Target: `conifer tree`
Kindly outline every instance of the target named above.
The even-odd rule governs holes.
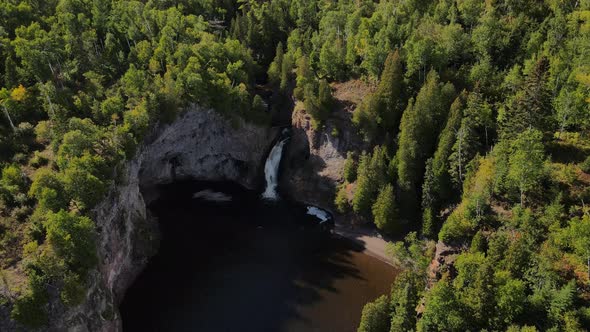
[[[391,296],[391,305],[392,309],[391,322],[391,332],[398,331],[409,331],[415,329],[416,325],[416,308],[418,305],[420,298],[420,291],[424,286],[422,277],[410,271],[405,271],[397,277],[392,287]]]
[[[357,169],[358,165],[354,159],[354,153],[350,151],[348,152],[347,153],[347,157],[345,161],[344,168],[344,178],[346,181],[351,183],[355,181],[357,177]]]
[[[397,153],[398,163],[398,183],[401,190],[400,205],[404,206],[405,218],[413,218],[417,212],[418,204],[418,193],[424,173],[427,158],[433,151],[437,136],[441,126],[440,124],[445,117],[448,110],[450,87],[439,84],[437,72],[431,71],[424,85],[420,90],[415,101],[410,101],[402,117],[400,126],[399,147]]]
[[[402,103],[403,73],[399,50],[389,54],[386,60],[385,65],[375,97],[379,99],[378,112],[382,128],[387,131],[396,132],[399,126],[399,121],[401,117],[402,107]]]
[[[385,66],[378,86],[376,91],[365,100],[355,112],[353,121],[361,130],[367,140],[371,141],[377,137],[385,133],[396,134],[399,127],[399,123],[403,109],[402,91],[403,85],[403,71],[399,51],[391,52],[385,62]]]
[[[433,159],[432,169],[437,190],[435,193],[435,201],[437,201],[441,198],[445,198],[451,196],[451,185],[449,171],[449,163],[448,159],[452,152],[452,148],[455,141],[456,133],[459,129],[462,121],[465,104],[467,97],[467,92],[463,91],[455,100],[451,106],[445,127],[441,133]]]
[[[544,173],[543,164],[545,159],[544,152],[544,147],[542,143],[542,135],[539,130],[529,129],[520,134],[511,144],[512,151],[509,160],[509,164],[508,177],[518,189],[520,193],[520,202],[521,206],[524,204],[525,194],[537,187]]]
[[[389,233],[393,233],[398,228],[396,224],[397,222],[397,210],[394,193],[394,188],[390,183],[381,188],[375,202],[372,207],[372,211],[374,222],[378,229]]]
[[[452,153],[449,157],[449,170],[455,189],[460,189],[466,174],[466,167],[479,151],[480,153],[483,146],[488,144],[488,138],[491,119],[491,108],[483,98],[482,94],[476,90],[467,96],[467,104],[464,110],[461,125],[455,132],[455,142],[452,148]]]
[[[535,64],[526,78],[521,89],[517,93],[511,104],[499,115],[500,131],[501,138],[513,138],[530,127],[544,132],[552,129],[553,124],[551,119],[552,111],[550,99],[550,92],[547,87],[547,73],[549,66],[547,58],[541,57]]]
[[[387,167],[388,163],[386,150],[385,147],[376,146],[371,156],[370,154],[363,153],[360,158],[358,169],[358,175],[357,184],[353,201],[353,210],[357,213],[369,217],[372,211],[371,210],[377,196],[380,188],[386,184],[387,176]]]
[[[363,308],[361,317],[361,321],[359,326],[356,332],[388,332],[390,328],[389,319],[389,305],[387,297],[384,295],[371,302],[367,303]]]
[[[371,206],[373,190],[371,180],[370,160],[370,156],[363,152],[359,159],[358,171],[358,175],[355,192],[353,200],[353,211],[358,214],[367,215],[370,210]]]
[[[284,53],[283,46],[281,42],[279,42],[276,48],[276,54],[274,59],[270,65],[268,69],[268,75],[269,81],[273,86],[278,88],[281,83],[281,76],[283,68],[283,63]]]

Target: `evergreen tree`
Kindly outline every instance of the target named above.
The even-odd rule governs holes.
[[[397,224],[397,210],[394,193],[394,189],[391,184],[387,184],[379,190],[379,192],[375,202],[372,207],[372,211],[374,222],[377,228],[388,233],[392,233],[399,228]]]
[[[339,185],[334,202],[335,205],[338,212],[343,214],[349,212],[350,208],[350,204],[348,200],[347,190],[346,187],[346,183]]]
[[[357,168],[358,166],[354,158],[354,153],[350,151],[348,152],[347,153],[347,157],[345,161],[344,168],[344,179],[348,182],[352,183],[352,182],[356,181],[357,177]]]
[[[433,157],[427,160],[422,190],[422,235],[428,238],[434,238],[436,233],[437,205],[437,195],[440,191],[437,180],[436,180],[433,168]]]
[[[380,188],[386,184],[387,164],[388,166],[387,153],[385,147],[376,146],[371,156],[363,152],[359,160],[358,176],[355,193],[353,200],[353,209],[356,213],[369,217],[371,214],[371,210],[377,196]]]
[[[494,272],[493,268],[488,262],[484,262],[476,270],[473,283],[467,286],[463,291],[462,298],[470,314],[470,321],[469,326],[480,327],[478,328],[483,329],[490,326],[489,317],[490,319],[490,313],[494,312],[495,305],[494,296]]]
[[[374,189],[372,181],[372,176],[370,166],[370,156],[363,152],[359,159],[357,182],[352,204],[354,212],[361,215],[367,215],[370,211]]]
[[[279,88],[284,94],[287,90],[289,83],[291,79],[293,67],[293,62],[292,58],[290,54],[288,54],[283,57],[283,60],[281,64],[280,81]]]
[[[440,135],[437,147],[431,163],[427,162],[424,179],[422,198],[423,224],[423,235],[433,239],[439,227],[437,217],[439,211],[441,207],[452,199],[452,190],[449,169],[449,160],[455,140],[456,133],[460,126],[467,96],[465,89],[455,100],[451,105],[446,124]]]
[[[424,85],[417,96],[415,102],[411,100],[403,115],[400,127],[399,148],[397,152],[398,166],[398,183],[401,190],[400,205],[404,206],[405,217],[410,219],[414,217],[417,211],[418,203],[418,188],[421,188],[421,181],[424,174],[426,160],[433,151],[440,128],[448,110],[449,102],[448,98],[453,87],[440,85],[436,72],[431,71]]]
[[[424,287],[422,277],[411,272],[407,271],[398,275],[392,287],[391,294],[391,308],[392,306],[391,325],[390,332],[403,331],[409,331],[415,329],[416,325],[416,307],[418,306],[420,299],[420,290]]]
[[[399,123],[403,109],[402,93],[403,89],[403,72],[399,50],[389,54],[385,62],[385,66],[381,76],[380,82],[374,97],[379,100],[378,110],[377,112],[381,126],[386,132],[396,133],[399,127]]]
[[[277,88],[281,85],[281,79],[283,67],[284,52],[282,43],[280,41],[277,46],[274,59],[270,65],[267,72],[269,81],[271,85]]]
[[[460,127],[456,131],[455,143],[452,149],[452,153],[449,157],[449,172],[456,189],[461,188],[466,172],[467,166],[478,152],[482,152],[482,147],[488,145],[491,119],[491,108],[483,98],[482,94],[477,90],[469,94]]]
[[[357,330],[357,332],[389,332],[390,326],[389,308],[389,304],[386,296],[383,295],[372,302],[367,303],[363,308],[361,317],[361,321]]]
[[[450,283],[447,279],[442,279],[435,284],[429,292],[426,299],[426,307],[421,320],[419,322],[419,331],[464,331],[467,324],[462,312],[462,308],[457,298],[458,295]]]
[[[517,187],[520,193],[520,202],[521,206],[524,204],[525,194],[530,192],[537,187],[544,173],[544,164],[545,158],[541,132],[533,129],[529,129],[521,133],[511,144],[512,150],[509,159],[508,179]]]
[[[385,133],[394,135],[398,133],[399,123],[403,109],[402,90],[403,92],[403,71],[399,51],[397,50],[389,55],[385,62],[385,67],[382,73],[380,81],[376,91],[365,100],[357,109],[354,114],[353,122],[359,127],[367,140],[371,141]]]
[[[552,116],[552,109],[550,99],[550,93],[547,87],[547,73],[549,66],[549,62],[545,57],[541,57],[535,64],[526,78],[521,88],[511,103],[499,117],[500,129],[501,138],[513,138],[530,127],[544,132],[553,129]]]

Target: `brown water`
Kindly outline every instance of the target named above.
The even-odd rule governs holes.
[[[363,305],[381,295],[388,293],[396,271],[388,265],[363,253],[351,243],[317,230],[316,221],[305,217],[301,207],[285,202],[277,204],[264,204],[258,200],[258,195],[228,184],[181,183],[161,188],[161,198],[150,208],[160,219],[162,238],[160,252],[150,262],[146,270],[129,290],[121,307],[124,331],[356,331]],[[193,193],[205,187],[230,193],[233,197],[232,203],[208,203],[191,198]]]

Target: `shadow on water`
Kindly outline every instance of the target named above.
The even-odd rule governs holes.
[[[159,218],[162,238],[159,252],[149,263],[146,269],[129,290],[121,306],[124,331],[356,331],[363,304],[387,292],[396,273],[390,266],[361,253],[360,248],[316,229],[317,221],[305,216],[301,208],[285,202],[273,204],[261,202],[257,194],[232,184],[184,182],[160,187],[160,199],[149,208]],[[232,202],[211,202],[193,198],[194,193],[206,189],[226,193],[232,197]]]

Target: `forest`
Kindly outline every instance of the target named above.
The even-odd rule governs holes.
[[[0,275],[0,304],[12,304],[11,318],[32,329],[46,325],[48,293],[58,291],[64,306],[75,306],[85,301],[87,276],[98,262],[96,247],[97,231],[90,212],[119,178],[122,169],[155,125],[172,121],[191,102],[214,109],[224,115],[269,127],[275,114],[296,105],[312,116],[314,129],[320,132],[334,111],[333,84],[357,79],[375,87],[355,109],[351,121],[371,150],[349,152],[341,184],[333,201],[338,211],[375,224],[382,232],[405,239],[389,246],[394,263],[402,270],[390,293],[365,306],[358,331],[585,331],[590,325],[590,207],[590,100],[590,0],[217,0],[46,0],[1,0],[0,5]],[[433,275],[431,263],[438,245],[452,246],[459,254]]]

